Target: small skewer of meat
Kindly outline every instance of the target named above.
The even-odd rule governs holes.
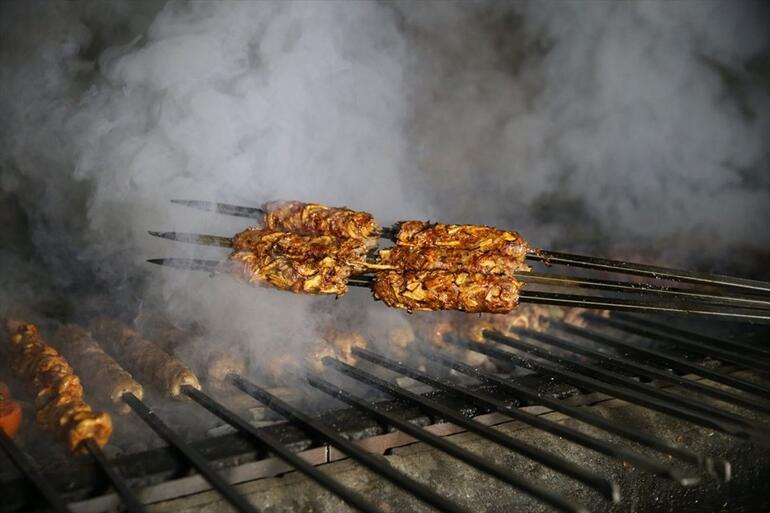
[[[131,393],[139,399],[143,399],[143,387],[109,355],[102,348],[85,330],[78,326],[71,324],[61,326],[55,334],[55,338],[62,352],[68,359],[83,378],[89,389],[98,390],[104,390],[109,399],[101,402],[107,403],[111,402],[120,413],[126,414],[131,411],[129,406],[121,399],[125,393]]]
[[[519,272],[527,272],[532,269],[517,256],[513,256],[497,251],[484,251],[433,246],[394,246],[379,250],[380,263],[393,267],[397,270],[418,271],[438,271],[462,272],[509,276]]]
[[[484,251],[495,251],[517,259],[523,262],[529,250],[528,244],[517,232],[501,230],[493,227],[478,225],[457,225],[437,224],[421,221],[411,220],[398,223],[398,232],[396,238],[396,244],[400,246],[417,247],[437,247]]]
[[[201,389],[199,381],[194,372],[175,358],[164,351],[156,344],[146,339],[138,332],[118,320],[103,316],[94,320],[91,324],[91,331],[94,337],[106,346],[110,352],[142,379],[153,383],[166,393],[171,399],[180,399],[184,397],[181,390],[184,385],[189,385],[197,389]]]
[[[112,432],[112,420],[108,413],[96,412],[83,400],[83,389],[79,378],[65,358],[45,342],[35,326],[18,320],[9,320],[6,324],[11,356],[11,367],[21,378],[30,382],[35,388],[37,393],[35,404],[37,411],[36,420],[44,429],[54,432],[66,441],[70,450],[77,451],[84,440],[93,439],[101,448],[106,444]]]
[[[518,306],[518,293],[522,283],[512,278],[463,272],[455,273],[444,271],[425,271],[411,272],[384,271],[376,274],[373,286],[374,298],[382,300],[387,306],[414,311],[457,310],[472,313],[486,312],[495,313],[508,313]]]
[[[271,229],[311,235],[330,235],[362,240],[369,239],[378,227],[372,215],[366,212],[354,211],[347,208],[330,207],[319,204],[305,203],[297,201],[275,201],[266,204],[263,208],[266,212],[264,218],[265,227]]]
[[[280,289],[297,293],[316,294],[332,294],[339,296],[346,294],[348,286],[347,282],[353,271],[353,267],[341,263],[330,257],[319,259],[294,260],[289,258],[258,254],[248,250],[241,250],[233,253],[230,258],[236,276],[251,284],[261,285],[266,283]]]
[[[232,246],[235,251],[246,250],[262,255],[282,256],[294,259],[322,259],[328,257],[334,258],[336,261],[343,262],[359,271],[364,271],[368,268],[366,258],[368,247],[365,243],[358,239],[346,238],[327,235],[302,235],[295,233],[251,227],[233,236],[232,241]]]

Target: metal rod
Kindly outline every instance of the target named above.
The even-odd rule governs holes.
[[[667,370],[663,370],[617,355],[611,355],[588,349],[580,345],[572,343],[560,338],[551,337],[547,339],[538,339],[544,342],[622,368],[631,370],[650,377],[654,377],[662,381],[677,385],[714,398],[727,403],[741,406],[768,414],[770,414],[770,404],[725,390],[719,389],[685,378]],[[602,344],[608,341],[607,337],[594,332],[585,333],[584,330],[564,322],[554,321],[550,325],[571,334]]]
[[[13,440],[7,435],[3,429],[0,429],[0,446],[10,459],[26,478],[31,482],[53,511],[57,513],[70,513],[70,509],[66,506],[66,502],[43,476],[30,458],[20,450]]]
[[[619,319],[599,317],[595,319],[591,316],[591,320],[618,329],[637,335],[654,339],[659,341],[663,341],[686,348],[697,353],[704,354],[717,359],[734,363],[748,368],[765,372],[770,372],[770,363],[765,363],[754,358],[719,348],[710,347],[706,347],[702,344],[679,336],[666,333],[661,330],[639,326],[635,324]]]
[[[770,310],[732,308],[725,305],[718,305],[710,303],[690,303],[689,305],[657,302],[633,299],[575,295],[533,291],[521,291],[519,295],[520,302],[560,306],[620,310],[630,312],[653,312],[682,313],[712,317],[746,321],[766,323],[770,322]],[[222,261],[187,258],[161,258],[146,260],[150,263],[185,270],[205,271],[214,274],[223,272]],[[372,283],[371,276],[360,276],[348,280],[348,285],[370,288]]]
[[[232,238],[228,237],[193,233],[173,232],[147,231],[151,235],[157,237],[179,242],[194,244],[229,248],[232,247]]]
[[[264,209],[256,207],[248,207],[216,202],[193,200],[182,200],[172,199],[172,203],[181,205],[201,210],[215,212],[227,215],[249,218],[260,219],[266,214]]]
[[[509,470],[477,455],[451,442],[409,422],[383,411],[325,380],[316,376],[309,375],[307,379],[310,384],[316,388],[347,404],[365,412],[382,423],[393,427],[417,440],[454,457],[478,470],[486,473],[561,511],[573,513],[587,513],[588,510],[567,500],[563,497],[540,486],[524,480]]]
[[[469,389],[458,384],[434,378],[422,372],[367,350],[354,348],[353,353],[358,357],[405,375],[439,389],[468,397],[477,404],[481,404],[498,411],[516,420],[606,455],[629,463],[658,475],[666,477],[684,485],[692,485],[700,481],[700,476],[687,474],[680,470],[659,462],[628,449],[586,434],[580,431],[511,406],[488,395]]]
[[[635,382],[629,380],[620,386],[602,381],[536,360],[530,357],[514,354],[474,342],[468,342],[468,347],[497,358],[514,362],[526,367],[544,374],[550,375],[579,387],[600,392],[690,421],[697,424],[724,432],[740,438],[758,440],[769,446],[769,441],[733,423],[726,423],[682,405],[681,403],[668,400],[657,395],[648,393],[649,389],[634,387]],[[499,337],[507,338],[499,334],[494,334],[495,338]]]
[[[366,500],[358,493],[349,489],[336,480],[293,452],[271,435],[259,429],[201,391],[186,384],[181,391],[210,412],[233,426],[244,435],[253,439],[281,459],[356,509],[366,513],[382,513],[382,510],[376,507]]]
[[[326,441],[357,462],[417,497],[424,502],[441,511],[454,513],[469,512],[467,510],[434,491],[423,484],[396,470],[389,464],[382,460],[377,458],[344,437],[331,427],[305,414],[254,383],[238,375],[230,374],[227,379],[238,388],[301,427]]]
[[[535,390],[510,381],[481,370],[434,351],[430,352],[424,351],[424,355],[431,360],[436,361],[483,382],[497,385],[509,391],[519,398],[531,404],[541,404],[553,410],[567,415],[577,420],[623,437],[668,455],[676,457],[690,464],[703,468],[715,477],[727,481],[731,476],[731,468],[729,462],[700,455],[686,449],[674,446],[665,441],[628,426],[610,420],[592,413],[584,408],[575,407],[564,402],[539,393]]]
[[[520,303],[530,303],[569,307],[579,307],[592,309],[615,310],[630,312],[682,313],[713,318],[721,318],[767,324],[770,320],[770,310],[764,310],[742,309],[713,304],[692,302],[686,305],[660,302],[653,302],[635,299],[617,298],[611,298],[596,296],[586,296],[522,290],[519,295]]]
[[[613,338],[603,337],[602,343],[631,352],[643,355],[658,361],[664,362],[669,366],[682,372],[690,372],[731,387],[758,396],[770,398],[770,388],[737,378],[726,373],[697,364],[685,359],[656,350],[625,342]],[[580,332],[591,337],[599,334],[592,330],[585,328]],[[560,325],[560,322],[550,321],[556,325]]]
[[[615,317],[637,325],[643,325],[673,335],[695,342],[700,342],[709,352],[714,345],[720,348],[729,348],[742,354],[751,353],[755,355],[751,358],[762,358],[766,363],[770,357],[770,350],[762,347],[738,341],[721,339],[690,331],[678,328],[670,325],[657,322],[651,319],[641,319],[634,316],[620,314]]]
[[[131,392],[123,394],[122,398],[140,418],[144,421],[194,468],[199,472],[204,479],[208,482],[239,512],[257,513],[258,511],[245,497],[241,495],[226,481],[219,474],[200,452],[187,444],[162,421],[159,417]]]
[[[629,376],[610,371],[593,364],[578,362],[571,358],[565,358],[542,348],[514,338],[504,336],[497,338],[497,342],[519,350],[526,351],[574,370],[598,377],[604,381],[628,387],[671,402],[703,414],[708,415],[747,429],[746,433],[750,435],[752,430],[770,443],[770,428],[739,415],[705,404],[633,379]],[[552,341],[555,337],[527,329],[517,329],[517,333],[539,341]]]
[[[618,486],[612,481],[562,458],[525,443],[502,432],[491,428],[465,416],[437,402],[411,392],[362,370],[330,357],[324,357],[322,362],[326,365],[334,368],[338,371],[363,383],[367,384],[395,397],[418,404],[422,408],[454,424],[502,446],[519,453],[541,464],[577,480],[600,492],[607,499],[617,503],[620,499],[620,491]]]
[[[734,288],[766,294],[770,293],[770,283],[761,281],[706,273],[701,273],[636,263],[613,260],[582,255],[542,250],[533,250],[527,255],[528,259],[540,261],[552,264],[558,264],[576,267],[601,270],[678,282],[693,283]]]
[[[109,462],[98,444],[91,437],[82,442],[86,449],[96,462],[99,467],[106,476],[119,496],[120,496],[127,511],[131,513],[145,513],[147,510],[141,503],[136,495],[128,486],[125,480],[120,476]]]

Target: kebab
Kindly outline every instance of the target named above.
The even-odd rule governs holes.
[[[98,342],[91,337],[89,333],[79,326],[70,324],[60,326],[55,335],[56,340],[61,351],[84,378],[89,388],[104,390],[109,400],[104,402],[112,402],[121,414],[126,414],[130,412],[130,408],[122,399],[124,394],[131,393],[139,399],[143,399],[143,387],[109,355],[102,349]]]
[[[385,267],[389,267],[395,270],[420,271],[443,271],[476,273],[490,275],[513,276],[517,273],[532,270],[519,256],[512,256],[496,250],[484,251],[477,249],[454,248],[435,246],[415,247],[398,245],[379,250],[379,262]]]
[[[116,319],[103,316],[92,321],[90,328],[94,337],[105,345],[112,354],[119,355],[119,359],[142,379],[155,384],[172,399],[179,399],[183,398],[182,387],[188,385],[200,390],[201,386],[195,373],[178,360],[161,349],[158,345],[146,339],[138,332]]]
[[[518,306],[519,291],[522,284],[514,278],[486,275],[479,273],[436,271],[382,271],[375,275],[372,288],[374,297],[391,307],[404,309],[410,312],[417,311],[456,310],[472,313],[488,312],[493,313],[508,313]]]
[[[79,378],[65,358],[45,342],[34,325],[19,320],[9,320],[6,324],[11,356],[11,367],[18,375],[32,384],[37,392],[35,402],[37,422],[45,429],[55,433],[66,441],[71,452],[77,450],[85,439],[93,439],[101,448],[106,444],[112,432],[112,422],[109,414],[102,412],[94,412],[91,407],[83,398],[83,389]]]
[[[356,211],[343,207],[329,207],[321,204],[305,203],[297,201],[276,201],[265,204],[264,209],[264,226],[270,229],[310,235],[329,235],[360,240],[368,240],[379,229],[372,215],[366,212]]]

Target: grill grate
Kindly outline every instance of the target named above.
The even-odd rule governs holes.
[[[584,468],[548,450],[527,444],[472,417],[493,411],[683,486],[694,486],[707,476],[723,482],[731,480],[731,464],[719,457],[671,443],[629,425],[599,416],[548,389],[548,378],[574,386],[584,393],[597,392],[770,449],[770,426],[756,418],[769,413],[770,388],[729,374],[737,367],[762,372],[770,369],[770,352],[767,348],[712,337],[632,316],[620,315],[609,318],[590,316],[588,329],[553,320],[549,334],[519,328],[509,335],[485,329],[483,343],[448,337],[448,346],[476,351],[492,358],[534,371],[533,375],[511,378],[480,370],[440,351],[419,349],[436,368],[421,370],[369,350],[354,349],[360,363],[354,366],[325,357],[326,374],[307,376],[309,385],[353,407],[351,411],[315,417],[241,376],[230,375],[229,382],[283,417],[291,424],[257,428],[204,392],[186,386],[184,392],[197,404],[239,431],[240,435],[189,445],[144,403],[128,393],[124,398],[138,416],[169,444],[170,448],[151,452],[150,464],[130,466],[140,455],[108,461],[100,451],[89,450],[98,470],[118,492],[126,510],[143,511],[141,503],[154,502],[141,485],[143,476],[163,471],[168,478],[188,466],[198,470],[197,489],[214,488],[239,512],[258,511],[232,484],[254,477],[229,471],[216,461],[226,453],[254,453],[257,462],[272,454],[289,466],[277,470],[296,469],[359,511],[376,512],[393,508],[387,504],[373,504],[313,464],[330,459],[327,453],[318,461],[296,453],[313,445],[323,452],[328,445],[436,509],[451,512],[468,511],[465,507],[398,470],[351,439],[339,418],[370,419],[378,432],[394,429],[425,443],[529,495],[558,511],[571,512],[587,511],[578,501],[530,480],[490,460],[474,454],[423,426],[439,419],[455,425],[457,430],[466,430],[575,480],[612,502],[623,501],[619,486],[596,470]],[[88,488],[94,471],[81,473],[63,490],[55,476],[41,475],[27,456],[6,436],[0,436],[1,446],[22,475],[0,483],[8,511],[25,510],[36,499],[45,500],[54,511],[66,511],[61,495],[73,496],[72,487]],[[520,405],[540,405],[654,451],[658,458],[520,409]],[[117,495],[103,495],[70,503],[69,511],[97,511],[116,506]],[[406,376],[441,392],[421,395],[381,377],[384,371]],[[372,403],[352,393],[363,385],[388,395],[397,401]],[[690,373],[734,389],[729,391],[693,380],[680,373]],[[729,364],[717,368],[704,365],[703,356]],[[679,388],[710,399],[703,400],[676,393]],[[37,490],[37,494],[24,493],[20,478]],[[646,339],[645,343],[628,342],[631,335]],[[454,378],[438,369],[459,372]],[[467,385],[467,377],[477,381],[479,385]],[[735,412],[735,406],[751,413]],[[126,481],[137,491],[131,493]]]

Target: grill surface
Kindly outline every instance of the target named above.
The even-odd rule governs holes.
[[[184,408],[209,410],[239,431],[187,444],[142,402],[130,397],[127,401],[171,446],[116,457],[107,463],[117,477],[121,475],[144,503],[160,502],[214,488],[240,512],[255,509],[231,484],[276,475],[295,468],[360,511],[399,511],[403,504],[400,491],[373,504],[335,477],[297,459],[296,453],[314,465],[347,457],[427,504],[444,511],[469,511],[461,496],[419,482],[374,456],[418,440],[492,477],[491,494],[500,493],[501,502],[486,509],[496,511],[515,506],[507,493],[494,491],[508,486],[547,510],[580,511],[621,506],[620,512],[641,500],[649,510],[667,510],[677,501],[643,501],[633,481],[557,448],[526,441],[503,428],[491,429],[489,425],[510,423],[511,418],[548,437],[555,435],[579,454],[594,453],[619,465],[638,481],[666,491],[675,486],[694,498],[705,488],[723,487],[732,480],[734,468],[721,447],[688,446],[688,435],[671,440],[660,427],[671,420],[686,432],[706,432],[737,447],[731,454],[742,461],[748,455],[767,454],[770,443],[767,415],[770,411],[770,386],[760,376],[770,369],[770,349],[762,344],[763,330],[752,334],[746,325],[698,324],[709,329],[710,336],[639,317],[617,316],[608,319],[591,315],[588,329],[553,321],[547,333],[520,330],[508,335],[486,330],[484,344],[450,337],[447,344],[482,352],[515,370],[507,376],[489,374],[457,361],[446,353],[425,352],[429,366],[423,371],[368,350],[359,350],[356,368],[328,359],[324,376],[308,376],[313,389],[303,404],[287,403],[242,376],[230,376],[233,389],[252,396],[289,421],[255,429],[208,395],[187,390],[192,399]],[[67,501],[72,512],[103,512],[127,501],[110,492],[108,477],[91,455],[73,457],[66,473],[46,472],[36,483],[51,487]],[[478,455],[450,436],[464,430],[497,447],[497,453],[514,452],[567,479],[568,486],[553,488],[487,455]],[[3,511],[26,511],[43,499],[31,479],[6,464],[0,480]],[[649,425],[638,425],[583,406],[612,398],[651,420]],[[353,407],[316,416],[307,414],[314,399],[331,396]],[[394,376],[406,376],[434,390],[420,395],[395,383]],[[745,512],[761,506],[761,497],[742,497]],[[758,465],[741,473],[767,474],[768,468]]]

